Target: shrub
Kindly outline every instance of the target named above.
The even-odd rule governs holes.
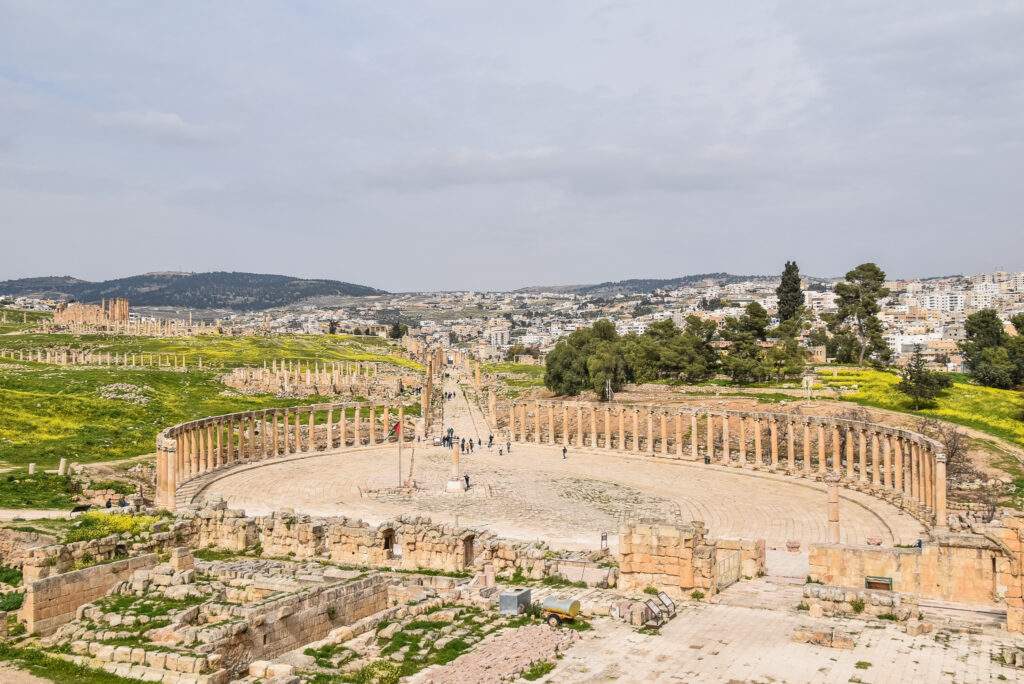
[[[643,589],[644,594],[654,595],[654,596],[658,595],[659,591],[655,586],[649,586]]]
[[[705,596],[704,592],[700,590],[695,590],[691,592],[690,597],[695,600],[702,600]]]
[[[21,585],[23,578],[21,570],[16,568],[2,565],[0,565],[0,582],[12,586],[17,586]]]
[[[131,483],[118,480],[100,480],[89,483],[89,489],[94,491],[109,490],[122,495],[133,495],[136,491],[136,487]]]
[[[136,536],[147,531],[160,519],[154,516],[140,515],[131,515],[120,513],[87,512],[81,515],[65,535],[65,542],[83,541],[97,539],[116,534],[125,534]]]
[[[538,661],[532,664],[531,664],[529,668],[523,672],[522,677],[527,680],[532,681],[539,679],[553,670],[555,666],[551,661]]]
[[[806,602],[802,601],[797,605],[796,610],[801,611],[809,611],[809,606]]]
[[[854,613],[859,614],[863,612],[865,607],[865,604],[863,600],[859,598],[856,598],[849,602]]]
[[[0,611],[6,612],[15,611],[21,608],[24,598],[24,593],[20,592],[12,592],[6,594],[0,595]]]

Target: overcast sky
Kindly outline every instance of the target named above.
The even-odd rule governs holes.
[[[61,273],[97,280],[156,270],[239,270],[342,279],[392,290],[512,288],[532,284],[577,283],[717,271],[777,273],[786,259],[797,259],[806,274],[839,276],[858,262],[876,260],[892,277],[1024,269],[1024,2],[781,2],[441,2],[62,2],[0,0],[0,279]]]

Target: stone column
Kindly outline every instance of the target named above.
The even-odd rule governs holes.
[[[682,457],[683,449],[683,436],[682,423],[683,417],[681,412],[677,411],[674,415],[674,425],[675,453],[678,459]]]
[[[871,485],[876,487],[880,485],[879,476],[880,478],[879,457],[879,436],[877,430],[872,430],[871,435],[871,450],[872,462]]]
[[[545,404],[547,420],[547,438],[545,443],[552,445],[556,444],[556,439],[554,415],[554,409],[552,403],[549,402]],[[540,410],[539,405],[538,407],[538,413]]]
[[[626,441],[625,418],[626,412],[624,406],[619,406],[618,411],[618,449],[624,451],[626,450]]]
[[[356,404],[354,411],[354,437],[353,446],[362,446],[362,441],[361,433],[362,431],[362,404]]]
[[[944,453],[936,453],[934,457],[935,465],[934,488],[935,488],[934,505],[935,516],[934,521],[935,527],[945,529],[948,525],[946,500],[947,458]]]
[[[640,411],[638,408],[633,410],[633,437],[634,441],[633,446],[633,452],[640,452]]]
[[[761,447],[761,432],[764,428],[761,424],[761,416],[754,416],[754,462],[757,467],[760,468],[764,466],[764,452]]]
[[[832,448],[832,465],[833,471],[841,476],[842,472],[842,465],[841,444],[840,431],[838,425],[833,424],[831,432]]]
[[[839,499],[838,486],[837,482],[830,478],[827,488],[828,492],[828,514],[829,542],[832,544],[840,544],[839,510]]]
[[[824,424],[819,421],[817,425],[817,440],[818,462],[818,473],[824,475],[827,470],[827,460],[825,438],[825,431]]]
[[[295,452],[299,453],[303,451],[302,429],[302,423],[301,419],[302,409],[296,407],[294,414],[294,442]]]
[[[894,435],[892,441],[894,464],[894,489],[902,495],[905,493],[904,488],[904,479],[903,475],[904,465],[902,450],[902,438],[898,435]]]
[[[593,449],[598,447],[598,439],[597,416],[596,408],[592,403],[589,408],[590,432],[590,445]]]
[[[696,410],[691,410],[690,415],[690,447],[692,460],[696,461],[699,459],[698,432],[698,422]]]
[[[562,402],[562,412],[563,416],[562,423],[562,442],[563,446],[568,446],[570,443],[570,417],[568,405],[566,402]]]
[[[655,442],[654,419],[654,415],[652,407],[648,406],[647,409],[646,432],[646,437],[647,441],[646,448],[647,453],[652,454],[655,452]]]
[[[466,491],[465,479],[462,477],[460,461],[460,444],[453,439],[451,451],[451,462],[450,477],[446,485],[446,491],[451,492],[462,492]]]
[[[313,452],[318,450],[315,434],[315,423],[316,413],[315,409],[310,409],[308,412],[308,430],[306,451]]]
[[[891,440],[890,435],[886,433],[882,433],[881,438],[882,458],[884,470],[883,475],[883,482],[886,489],[893,489],[893,463],[891,447]]]
[[[578,403],[576,405],[576,444],[577,448],[582,448],[584,445],[584,435],[583,418],[582,405]]]
[[[770,416],[768,420],[769,424],[770,456],[770,466],[773,471],[778,469],[779,461],[778,419],[774,416]]]
[[[706,422],[706,446],[705,450],[706,458],[713,462],[715,461],[714,446],[714,415],[709,411],[705,412]]]
[[[375,404],[371,404],[369,410],[368,425],[369,437],[368,442],[371,446],[377,444],[376,425],[376,410],[377,408]]]
[[[334,406],[332,405],[327,408],[326,427],[326,449],[329,450],[333,449],[334,437]]]
[[[933,453],[930,448],[922,448],[923,466],[924,501],[926,506],[934,510],[934,501],[933,497],[934,493],[933,467],[932,458]]]
[[[611,407],[606,404],[604,408],[604,420],[603,424],[604,428],[604,448],[609,451],[612,447],[612,438],[613,430],[611,414]]]
[[[669,449],[667,425],[667,416],[664,412],[660,412],[660,429],[661,449],[661,453],[667,456],[669,453]]]
[[[493,389],[488,389],[488,398],[489,418],[494,426],[496,432],[497,429],[496,395]]]
[[[912,441],[909,444],[911,459],[911,496],[916,502],[920,502],[920,477],[919,479],[920,466],[919,451],[917,443]]]
[[[541,429],[541,405],[540,401],[534,401],[534,424],[535,438],[538,444],[544,441],[543,437],[543,433]]]
[[[390,405],[385,405],[382,409],[383,413],[382,422],[382,435],[381,442],[387,443],[386,442],[390,441]]]
[[[738,459],[741,467],[747,467],[746,448],[747,431],[746,424],[747,416],[744,414],[738,415],[738,425],[739,429],[738,440]]]
[[[787,458],[788,470],[791,474],[795,473],[796,467],[795,440],[795,436],[796,422],[791,418],[787,418]]]
[[[805,475],[809,475],[811,471],[810,463],[811,455],[810,423],[809,419],[805,419],[803,423],[803,440],[802,445],[803,459],[802,470]]]
[[[272,426],[271,437],[272,443],[271,447],[272,451],[272,456],[276,457],[280,454],[279,418],[280,414],[278,409],[273,409],[271,420],[272,420]]]
[[[867,432],[865,428],[859,426],[858,431],[859,463],[860,469],[859,476],[859,480],[862,484],[867,483]]]
[[[847,479],[851,481],[854,480],[855,475],[854,460],[854,430],[848,426],[844,428],[844,432],[846,440],[845,444],[846,460],[846,465]]]
[[[730,463],[731,459],[729,422],[729,415],[726,413],[722,413],[722,439],[723,445],[722,462],[726,464]]]

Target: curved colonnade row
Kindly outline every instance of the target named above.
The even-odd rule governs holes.
[[[346,403],[329,403],[236,413],[185,422],[166,429],[157,436],[157,505],[170,509],[175,508],[176,491],[185,483],[204,474],[243,463],[250,463],[298,453],[326,452],[334,449],[412,440],[413,435],[402,404]],[[392,416],[402,428],[393,429]]]
[[[489,395],[488,417],[494,432],[505,431],[510,441],[616,450],[744,468],[769,470],[799,477],[835,479],[899,506],[926,524],[942,527],[946,525],[946,458],[942,444],[923,435],[874,423],[777,413],[760,413],[628,404],[551,401],[514,402],[498,410],[493,392]]]

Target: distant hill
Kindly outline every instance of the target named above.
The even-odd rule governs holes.
[[[259,310],[296,304],[308,298],[327,296],[362,296],[384,294],[380,289],[333,280],[295,278],[290,276],[231,272],[187,273],[161,272],[99,282],[90,282],[67,276],[31,278],[0,281],[0,295],[29,296],[73,299],[84,302],[97,302],[102,299],[125,297],[136,306],[172,306],[192,308],[224,308],[238,310]]]
[[[767,280],[776,279],[780,276],[754,275],[736,275],[725,273],[710,273],[706,274],[696,274],[664,279],[632,279],[605,282],[597,284],[562,286],[541,286],[522,288],[520,292],[556,292],[603,296],[642,294],[650,293],[659,289],[670,290],[686,286],[692,286],[706,280],[711,281],[718,285],[754,280]]]

